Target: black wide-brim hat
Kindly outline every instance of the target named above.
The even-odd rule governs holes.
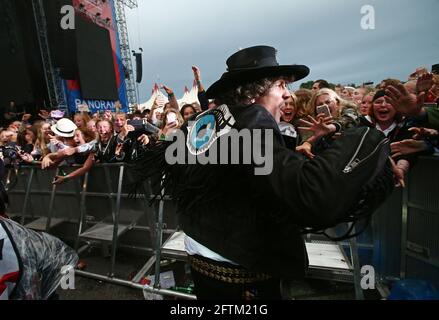
[[[279,65],[276,59],[276,49],[269,46],[255,46],[238,51],[227,59],[226,63],[228,67],[226,72],[222,75],[220,79],[211,85],[205,93],[208,99],[216,98],[220,95],[234,88],[263,78],[288,77],[292,77],[294,82],[306,77],[310,71],[308,67],[304,65]]]

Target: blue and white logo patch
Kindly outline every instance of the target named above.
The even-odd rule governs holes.
[[[218,138],[228,133],[236,122],[227,105],[222,105],[215,109],[208,110],[197,116],[195,120],[188,126],[187,147],[190,153],[194,155],[199,155],[205,153]]]

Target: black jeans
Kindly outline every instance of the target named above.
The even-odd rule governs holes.
[[[282,300],[281,292],[280,279],[276,278],[248,283],[239,284],[226,282],[212,278],[201,273],[196,270],[191,265],[191,272],[195,287],[194,289],[198,300],[269,300]],[[241,267],[227,263],[214,261],[203,257],[203,260],[207,261],[211,264],[224,267],[233,268],[243,268]]]

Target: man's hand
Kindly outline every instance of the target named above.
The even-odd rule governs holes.
[[[427,73],[420,76],[417,81],[416,88],[417,92],[419,93],[423,92],[427,92],[433,87],[434,83],[433,78],[433,74],[431,73]]]
[[[305,141],[303,144],[297,147],[296,148],[296,152],[298,152],[303,154],[310,159],[312,159],[316,156],[312,153],[312,147],[311,143]]]
[[[50,158],[49,156],[45,156],[42,161],[41,164],[41,168],[44,169],[48,168],[54,164],[54,163]]]
[[[326,117],[322,114],[319,114],[315,119],[311,116],[309,114],[308,118],[311,122],[301,119],[300,122],[308,126],[306,127],[298,127],[299,130],[307,131],[311,131],[314,133],[313,136],[313,140],[317,140],[319,138],[327,135],[333,132],[335,132],[336,128],[335,126],[331,124],[332,122],[332,117]]]
[[[423,151],[428,149],[428,146],[425,141],[421,140],[407,139],[404,140],[392,143],[390,144],[391,148],[392,158],[394,158],[398,157],[402,155],[406,155]]]
[[[409,93],[407,89],[402,84],[398,84],[396,87],[392,86],[388,86],[386,90],[386,101],[392,105],[397,111],[404,115],[409,116],[416,116],[420,114],[426,97],[426,93],[422,92],[417,95]]]
[[[142,143],[143,146],[144,144],[144,146],[149,144],[150,140],[148,136],[145,134],[141,135],[138,139],[138,141]]]
[[[193,73],[194,75],[194,79],[198,82],[202,81],[201,80],[201,74],[200,69],[196,66],[192,66]]]

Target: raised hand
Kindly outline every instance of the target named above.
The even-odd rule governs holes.
[[[194,78],[197,82],[201,81],[201,74],[200,69],[196,66],[192,66],[193,74],[194,74]]]
[[[161,85],[161,89],[164,89],[165,91],[168,95],[168,96],[173,94],[173,90],[167,86],[165,85]]]
[[[165,130],[166,132],[171,129],[173,129],[177,127],[178,123],[177,121],[172,121],[174,122],[167,123],[164,128],[164,132]]]
[[[121,128],[120,134],[119,132],[119,136],[122,140],[123,139],[129,134],[129,132],[135,131],[135,129],[132,125],[126,124]]]
[[[425,100],[426,93],[422,92],[418,95],[413,94],[409,93],[407,89],[401,83],[395,86],[397,87],[391,86],[386,87],[386,101],[392,105],[397,111],[404,115],[409,116],[414,116],[418,115],[421,111]]]
[[[427,73],[420,76],[417,81],[416,88],[417,92],[419,93],[423,92],[427,92],[431,89],[434,84],[433,78],[433,74],[431,73]]]
[[[308,121],[301,119],[300,122],[307,126],[305,127],[298,127],[299,130],[307,131],[311,131],[315,134],[313,134],[313,139],[315,140],[319,138],[329,134],[335,131],[336,130],[335,126],[331,124],[332,122],[332,117],[326,117],[322,114],[318,115],[316,119],[309,115],[308,118],[311,121]]]
[[[112,110],[106,110],[104,113],[103,118],[107,120],[112,121],[113,119],[113,115],[111,111]]]
[[[129,133],[130,132],[135,131],[135,130],[134,126],[127,124],[125,124],[121,129],[121,130],[125,135]]]

